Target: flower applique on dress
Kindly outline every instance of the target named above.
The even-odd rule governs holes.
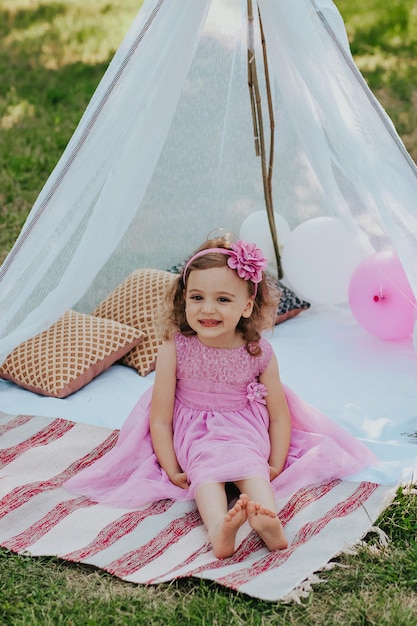
[[[247,386],[247,392],[246,396],[249,402],[256,402],[260,404],[266,405],[266,399],[265,399],[268,394],[266,386],[260,383],[255,381],[256,382],[250,382]]]

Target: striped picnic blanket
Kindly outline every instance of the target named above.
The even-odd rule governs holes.
[[[204,578],[260,599],[275,601],[307,594],[316,573],[336,555],[355,544],[370,528],[380,513],[394,497],[395,489],[370,482],[353,482],[337,480],[304,488],[278,502],[279,514],[289,541],[288,549],[270,553],[247,523],[240,528],[237,538],[238,548],[232,557],[222,560],[216,559],[208,543],[205,529],[193,502],[181,503],[163,500],[135,510],[117,509],[97,504],[85,497],[76,497],[61,487],[64,481],[108,451],[116,442],[118,431],[57,418],[25,415],[7,415],[0,412],[0,545],[14,552],[36,556],[51,555],[70,561],[93,565],[129,582],[152,584],[190,576]]]

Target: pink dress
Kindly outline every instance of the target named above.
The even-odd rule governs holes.
[[[133,508],[161,499],[187,500],[193,498],[198,487],[208,482],[229,482],[255,476],[269,480],[269,456],[268,413],[265,405],[264,388],[257,380],[268,364],[273,352],[270,344],[263,338],[260,343],[262,354],[258,357],[249,356],[245,346],[231,349],[211,348],[201,343],[196,336],[186,337],[177,333],[176,339],[177,361],[177,385],[173,420],[174,446],[180,466],[186,473],[191,486],[186,491],[174,485],[160,466],[153,451],[149,428],[149,419],[152,388],[144,393],[124,423],[115,447],[100,459],[68,480],[64,486],[71,492],[85,495],[96,501],[117,507]],[[320,412],[300,399],[289,389],[284,387],[292,419],[291,442],[285,470],[271,483],[277,495],[289,494],[306,485],[348,476],[377,461],[374,455],[359,441]]]

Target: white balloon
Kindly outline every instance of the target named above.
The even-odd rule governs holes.
[[[292,231],[286,242],[282,257],[282,261],[284,276],[295,290],[304,298],[312,302],[327,304],[340,304],[348,301],[348,291],[350,279],[355,268],[362,261],[371,253],[370,249],[352,237],[340,219],[335,217],[319,217],[305,221]]]
[[[255,244],[261,248],[270,265],[276,267],[276,262],[274,248],[267,215],[266,210],[261,210],[252,213],[243,221],[239,233],[239,237],[244,240]],[[274,212],[275,223],[280,254],[281,254],[286,241],[291,232],[289,225],[282,216]]]

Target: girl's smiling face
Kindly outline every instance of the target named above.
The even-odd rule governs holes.
[[[185,292],[185,311],[188,324],[196,333],[202,343],[215,347],[231,348],[242,344],[241,334],[235,329],[241,317],[249,318],[253,309],[253,296],[249,295],[248,282],[240,278],[235,271],[227,267],[215,267],[201,270],[192,270],[189,275]]]

